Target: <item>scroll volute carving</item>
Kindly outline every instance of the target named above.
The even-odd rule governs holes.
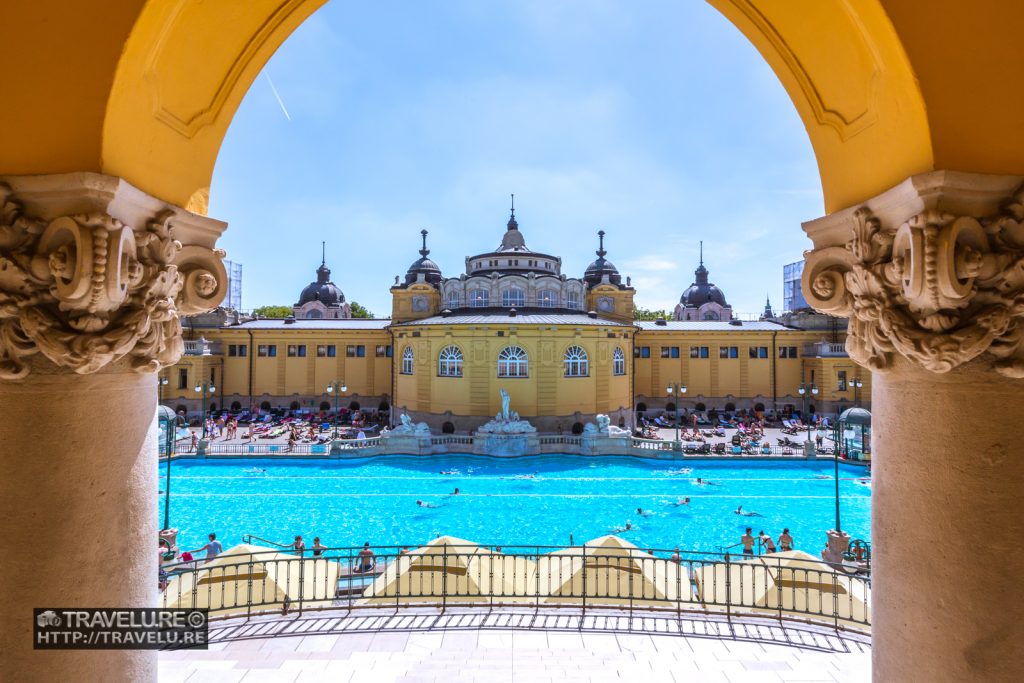
[[[877,371],[888,369],[896,353],[934,372],[946,372],[985,353],[994,357],[996,370],[1010,377],[1024,377],[1024,238],[1022,193],[1018,193],[997,216],[979,218],[926,210],[895,227],[885,226],[864,207],[854,213],[850,239],[845,247],[827,247],[807,253],[802,285],[808,302],[819,311],[851,318],[846,347],[852,358]]]
[[[40,353],[57,365],[81,374],[92,373],[126,356],[137,371],[154,370],[176,362],[183,351],[178,298],[190,277],[193,291],[184,298],[188,312],[198,312],[224,288],[227,279],[222,263],[223,251],[183,246],[171,236],[174,211],[162,211],[140,228],[133,228],[106,214],[91,213],[62,216],[46,221],[24,215],[7,186],[0,185],[0,379],[13,380],[25,377],[29,371],[29,358]],[[179,261],[187,274],[179,272]]]

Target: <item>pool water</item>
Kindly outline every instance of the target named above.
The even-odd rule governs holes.
[[[631,521],[633,529],[620,535],[641,547],[674,548],[711,552],[738,542],[747,525],[776,537],[788,526],[799,548],[816,554],[825,544],[825,531],[835,526],[833,466],[832,462],[691,460],[670,462],[621,457],[543,456],[506,459],[470,456],[384,456],[357,461],[181,460],[172,463],[170,523],[179,529],[179,546],[188,550],[203,545],[209,532],[215,532],[226,548],[239,543],[245,533],[285,544],[300,533],[309,545],[317,534],[327,546],[386,545],[419,545],[443,533],[487,545],[569,545],[571,533],[576,544],[609,533]],[[860,466],[840,465],[841,526],[854,538],[870,538],[870,486],[859,480],[866,473]],[[734,514],[739,506],[763,516],[749,517]],[[166,465],[161,465],[160,491],[165,490]],[[686,495],[692,500],[688,506],[671,505]],[[437,507],[419,507],[416,499]],[[697,485],[697,477],[714,484]],[[638,506],[650,516],[637,514]],[[164,497],[160,496],[162,522]]]

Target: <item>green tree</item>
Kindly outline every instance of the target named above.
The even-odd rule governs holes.
[[[351,315],[354,318],[374,318],[374,314],[356,301],[350,301]]]
[[[256,308],[252,311],[253,315],[261,316],[267,318],[285,318],[293,314],[293,310],[291,306],[281,305],[269,305]]]
[[[634,306],[633,313],[634,320],[641,321],[653,321],[659,318],[665,318],[666,320],[670,317],[664,309],[655,310],[651,310]]]

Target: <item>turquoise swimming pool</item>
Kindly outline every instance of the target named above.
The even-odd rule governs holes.
[[[776,536],[788,526],[799,548],[816,553],[824,544],[826,530],[834,526],[834,486],[832,462],[691,460],[670,462],[621,457],[543,456],[506,459],[472,456],[381,456],[360,461],[179,460],[172,463],[170,523],[180,529],[179,544],[184,550],[202,545],[211,531],[228,547],[239,543],[245,533],[284,543],[301,533],[309,545],[317,534],[327,546],[421,544],[441,533],[489,545],[568,545],[571,533],[577,544],[632,523],[632,529],[619,535],[642,547],[680,548],[712,552],[738,541],[746,525]],[[855,538],[870,538],[870,487],[860,466],[839,465],[842,527]],[[762,516],[748,517],[734,514],[739,505]],[[160,491],[165,490],[165,465],[161,465]],[[674,506],[679,498],[689,496],[690,505]],[[433,507],[418,507],[417,499]],[[164,497],[160,496],[162,521]]]

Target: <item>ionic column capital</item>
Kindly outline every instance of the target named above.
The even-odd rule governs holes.
[[[56,367],[83,374],[96,372],[123,358],[137,371],[153,371],[176,362],[183,352],[179,316],[211,309],[222,300],[228,284],[221,251],[214,246],[226,224],[188,212],[143,193],[120,178],[90,173],[0,177],[0,381],[24,379],[40,354]]]
[[[879,372],[889,369],[897,355],[932,372],[945,373],[976,358],[989,360],[996,371],[1009,377],[1024,379],[1024,177],[992,176],[939,171],[915,176],[864,204],[803,224],[816,249],[806,252],[802,283],[806,300],[817,310],[851,319],[846,344],[851,358]]]

